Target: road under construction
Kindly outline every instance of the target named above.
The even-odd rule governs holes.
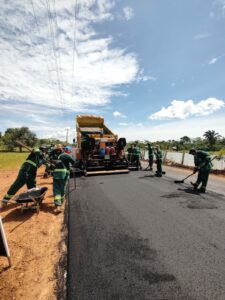
[[[141,299],[224,299],[225,291],[225,259],[224,254],[225,244],[224,237],[225,219],[224,215],[225,205],[225,191],[224,178],[210,175],[208,190],[206,194],[200,194],[193,191],[189,179],[182,184],[175,184],[174,179],[181,179],[190,174],[190,170],[186,170],[169,167],[165,167],[166,175],[160,178],[155,177],[152,172],[137,171],[126,174],[76,178],[76,185],[74,185],[74,179],[70,179],[69,208],[68,286],[67,295],[68,300],[80,299]]]

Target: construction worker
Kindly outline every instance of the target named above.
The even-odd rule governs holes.
[[[37,148],[34,148],[29,155],[26,160],[22,165],[19,171],[18,175],[16,179],[7,192],[2,200],[2,206],[6,206],[7,205],[9,200],[16,194],[18,190],[26,184],[27,185],[27,189],[30,189],[36,187],[36,177],[37,169],[42,163],[43,156],[41,151]]]
[[[68,154],[69,150],[70,149],[67,149],[67,153],[61,153],[58,158],[55,162],[55,168],[53,172],[53,190],[55,207],[58,208],[61,206],[64,200],[66,187],[69,177],[70,169],[70,165],[74,165],[75,162],[73,158]]]
[[[212,166],[211,159],[207,152],[206,152],[199,150],[191,149],[188,153],[194,156],[195,169],[194,167],[194,173],[198,172],[197,182],[193,183],[192,182],[190,183],[194,186],[194,190],[197,190],[198,192],[205,193],[208,180],[208,177]],[[198,187],[201,183],[201,186],[198,190]]]
[[[136,162],[137,166],[138,170],[140,166],[140,169],[142,169],[142,167],[140,161],[140,149],[137,144],[134,144],[134,147],[132,149],[131,156],[131,160],[135,162]]]
[[[145,170],[148,170],[148,168],[151,172],[153,169],[153,157],[154,159],[153,149],[150,143],[147,144],[148,154],[148,165]]]
[[[131,162],[132,156],[132,151],[134,146],[133,145],[132,143],[129,148],[127,150],[128,154],[127,158],[128,162]]]
[[[160,149],[159,145],[156,145],[154,153],[156,160],[156,164],[157,168],[155,176],[160,177],[162,177],[162,156],[163,158],[162,151]]]
[[[63,151],[63,146],[61,144],[57,144],[52,150],[52,148],[51,146],[49,153],[47,153],[46,157],[46,161],[45,165],[46,165],[45,171],[43,177],[46,178],[52,173],[54,168],[54,164],[50,163],[52,162],[50,161],[57,160],[59,156]]]

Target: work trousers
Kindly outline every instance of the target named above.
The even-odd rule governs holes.
[[[210,169],[204,168],[200,168],[199,170],[196,184],[199,185],[202,183],[202,187],[201,185],[202,188],[206,188],[207,184],[210,171]]]
[[[61,206],[64,200],[65,195],[65,191],[67,179],[57,179],[53,178],[53,190],[54,198],[54,202],[56,206]]]
[[[18,174],[18,175],[16,179],[9,189],[7,193],[4,197],[4,199],[10,200],[17,192],[18,190],[26,184],[27,185],[27,189],[30,189],[36,187],[36,172],[31,172],[31,173],[24,171],[26,170],[21,169]]]
[[[161,160],[156,160],[157,171],[155,172],[159,175],[162,175],[162,160],[160,159]]]
[[[149,167],[152,168],[153,164],[153,156],[149,157]]]
[[[55,206],[61,206],[64,200],[65,195],[68,182],[69,178],[69,174],[66,170],[62,172],[54,172],[53,175],[53,188],[54,202]]]

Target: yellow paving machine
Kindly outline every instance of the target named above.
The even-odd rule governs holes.
[[[128,173],[128,162],[125,156],[124,148],[126,145],[126,139],[122,138],[118,139],[118,136],[113,133],[104,123],[104,118],[100,116],[90,115],[76,115],[76,127],[77,137],[76,158],[77,166],[83,171],[85,175],[89,175],[121,173]]]

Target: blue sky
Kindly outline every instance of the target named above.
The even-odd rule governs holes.
[[[186,134],[192,138],[202,136],[206,130],[214,130],[225,136],[225,6],[225,0],[132,0],[126,1],[112,0],[38,0],[4,0],[0,14],[0,45],[1,49],[0,102],[0,131],[4,132],[9,127],[29,126],[39,137],[66,138],[66,128],[70,128],[70,140],[74,134],[76,114],[97,114],[105,117],[105,122],[114,132],[131,140],[145,140],[178,139]]]

